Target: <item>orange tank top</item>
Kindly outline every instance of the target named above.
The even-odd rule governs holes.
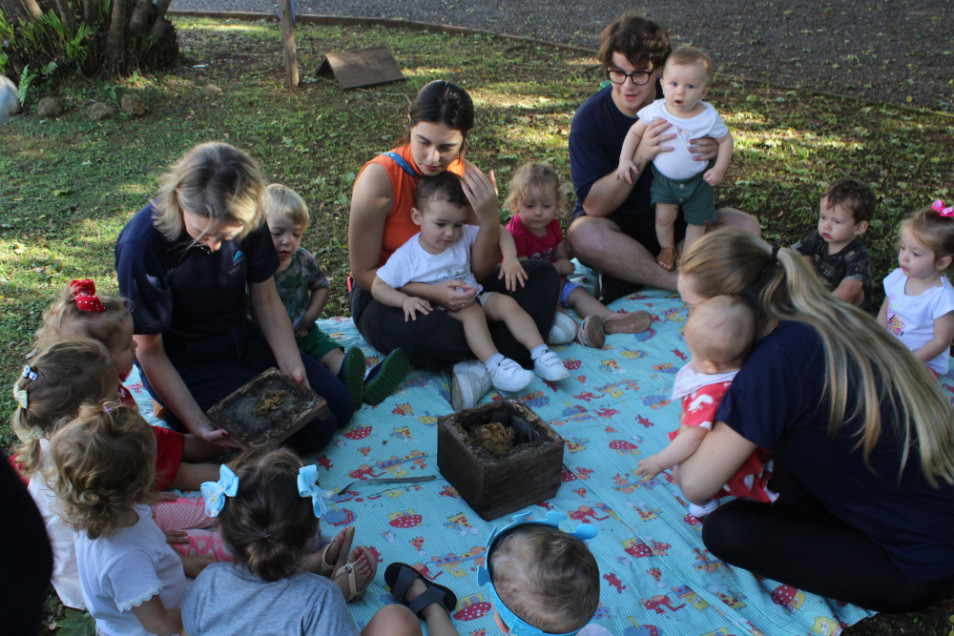
[[[421,175],[417,171],[411,153],[410,144],[406,144],[387,153],[374,157],[362,167],[361,172],[370,164],[374,163],[382,166],[388,173],[392,186],[393,199],[391,209],[387,215],[378,265],[382,266],[394,251],[419,231],[418,226],[412,221],[411,210],[415,204],[417,183]],[[464,163],[456,158],[446,169],[462,177],[464,170]]]

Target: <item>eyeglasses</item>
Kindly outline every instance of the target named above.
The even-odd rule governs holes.
[[[653,71],[634,71],[630,73],[626,73],[619,69],[612,68],[606,70],[606,76],[613,84],[624,84],[627,77],[634,85],[641,86],[646,84],[650,81]]]

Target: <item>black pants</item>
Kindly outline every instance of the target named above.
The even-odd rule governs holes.
[[[416,321],[405,321],[402,309],[384,305],[374,300],[369,292],[355,285],[352,291],[352,316],[358,330],[375,349],[387,353],[398,347],[405,349],[415,367],[430,370],[444,370],[458,362],[475,357],[467,345],[462,324],[441,310],[436,310],[427,315],[418,315]],[[508,294],[531,316],[545,340],[552,325],[560,288],[560,278],[552,264],[539,260],[522,260],[522,264],[528,275],[526,285],[514,292],[506,291],[504,281],[497,278],[499,268],[481,283],[485,290]],[[529,351],[513,338],[505,324],[501,322],[490,322],[489,327],[494,343],[502,354],[526,365],[530,362]]]
[[[781,495],[775,504],[765,504],[744,500],[731,501],[710,514],[704,521],[702,532],[704,542],[709,551],[723,561],[809,592],[882,612],[909,612],[931,605],[954,593],[954,575],[936,581],[920,581],[904,575],[892,564],[886,552],[866,535],[828,512],[801,485],[788,469],[776,459],[774,475],[770,485]]]

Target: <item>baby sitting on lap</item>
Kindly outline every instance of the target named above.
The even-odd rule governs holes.
[[[678,465],[694,453],[713,424],[720,402],[753,346],[756,338],[756,319],[751,309],[740,297],[718,296],[700,303],[692,309],[684,329],[684,337],[692,359],[677,374],[672,394],[672,400],[682,399],[681,423],[678,430],[669,433],[670,443],[665,449],[639,462],[637,472],[645,480],[651,480],[664,470]],[[760,447],[752,454],[723,488],[717,496],[731,495],[766,503],[774,501],[779,496],[766,487],[771,474],[771,454]],[[709,501],[689,503],[689,515],[701,518],[718,507],[718,496]]]
[[[415,201],[418,207],[412,208],[412,219],[422,230],[394,252],[385,264],[377,270],[371,291],[375,299],[385,305],[403,308],[406,320],[415,320],[418,312],[426,315],[434,309],[426,299],[403,292],[401,288],[410,283],[425,283],[434,284],[450,280],[461,280],[470,288],[478,288],[477,302],[448,314],[462,323],[468,346],[478,359],[486,365],[495,389],[513,392],[523,390],[533,379],[535,373],[545,380],[556,381],[568,378],[570,374],[558,356],[546,346],[532,318],[512,297],[495,292],[482,293],[471,269],[471,250],[477,239],[480,227],[463,224],[469,207],[459,176],[449,172],[443,172],[438,175],[420,178]],[[534,362],[534,372],[526,370],[515,361],[503,356],[494,344],[487,324],[488,320],[503,321],[516,339],[528,349]]]

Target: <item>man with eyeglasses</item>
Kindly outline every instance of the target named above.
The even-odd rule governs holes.
[[[673,151],[666,143],[675,137],[668,122],[659,119],[649,124],[635,155],[639,176],[632,185],[616,178],[616,169],[626,133],[637,119],[636,112],[662,96],[658,80],[671,49],[667,30],[630,10],[602,31],[599,57],[610,84],[581,104],[573,119],[569,139],[571,175],[577,200],[567,239],[574,254],[598,272],[596,297],[605,304],[636,290],[640,285],[675,290],[677,273],[658,267],[655,255],[659,250],[654,225],[656,217],[649,197],[653,171],[646,169],[657,153]],[[760,235],[758,219],[734,209],[722,208],[717,211],[717,221],[710,227],[737,226]],[[711,137],[694,141],[695,159],[706,162],[716,157],[718,145]],[[684,220],[680,217],[676,226],[677,241],[681,241],[685,228]]]

